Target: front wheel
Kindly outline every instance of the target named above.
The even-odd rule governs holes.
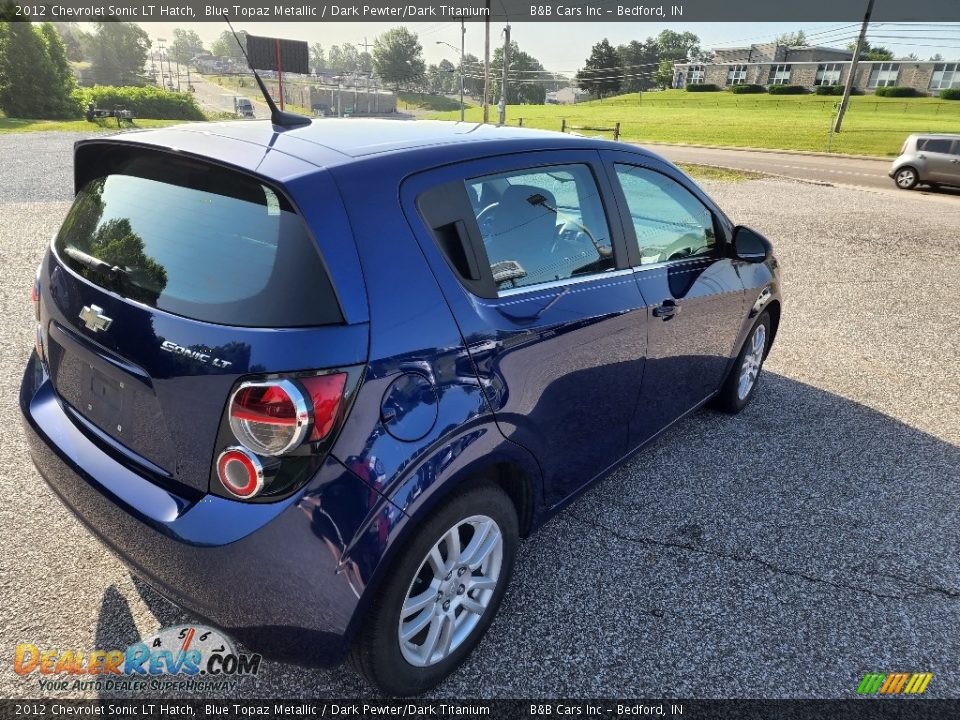
[[[919,177],[916,170],[911,167],[908,166],[901,168],[895,173],[894,178],[895,183],[900,189],[909,190],[915,188],[919,181]]]
[[[747,405],[754,394],[770,340],[770,315],[765,311],[759,316],[746,340],[728,377],[715,399],[714,404],[717,409],[731,413],[738,413]]]
[[[497,612],[512,571],[519,535],[517,516],[510,498],[497,485],[483,484],[456,495],[437,509],[411,537],[377,596],[350,655],[355,667],[371,684],[392,695],[420,694],[436,685],[457,668],[483,636]]]

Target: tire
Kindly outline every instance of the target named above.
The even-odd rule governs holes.
[[[729,374],[714,401],[714,407],[724,412],[735,414],[743,410],[754,395],[769,345],[771,324],[768,312],[764,311],[753,325]]]
[[[906,190],[910,190],[916,187],[919,182],[919,175],[915,168],[911,166],[903,166],[894,175],[894,180],[898,188]]]
[[[511,575],[519,539],[518,519],[513,503],[503,490],[493,484],[483,484],[455,494],[431,514],[406,542],[373,602],[351,651],[351,663],[370,684],[391,695],[403,696],[423,693],[438,684],[458,667],[482,638],[496,614]],[[451,562],[450,540],[457,529],[458,556],[463,562]],[[400,616],[404,603],[421,608]],[[468,562],[467,554],[483,560],[476,566]],[[412,633],[405,643],[401,638],[401,630]],[[444,563],[439,575],[434,569],[438,560]],[[499,532],[499,544],[494,539],[493,531]],[[443,647],[445,640],[450,648],[445,654]],[[432,636],[436,637],[435,643],[428,648]]]

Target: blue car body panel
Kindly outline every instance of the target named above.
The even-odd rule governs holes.
[[[140,305],[80,279],[49,252],[40,271],[40,320],[47,337],[47,363],[32,355],[19,399],[34,460],[43,477],[70,509],[139,575],[167,596],[268,655],[308,663],[339,660],[397,552],[432,507],[455,489],[480,477],[496,478],[523,507],[522,530],[531,532],[591,482],[718,390],[758,312],[781,301],[775,260],[752,265],[726,257],[669,268],[635,268],[626,258],[632,230],[612,172],[613,163],[636,163],[663,173],[685,186],[715,213],[726,245],[733,225],[683,173],[650,153],[618,144],[554,133],[447,123],[407,123],[350,120],[280,130],[265,122],[205,124],[100,138],[78,144],[78,170],[116,144],[199,158],[262,177],[284,192],[306,222],[335,290],[344,322],[329,326],[284,329],[232,327],[194,321]],[[502,298],[480,298],[467,290],[448,264],[418,211],[417,197],[437,184],[546,163],[587,164],[601,191],[618,263],[612,273],[579,281],[573,290],[549,286]],[[303,487],[275,502],[249,503],[210,494],[211,452],[231,387],[245,375],[347,366],[364,368],[344,426]],[[81,372],[84,362],[139,388],[142,412],[160,417],[155,433],[130,449],[122,436],[83,419],[57,389],[58,373]],[[231,359],[231,367],[200,370],[158,350],[171,337],[179,345],[208,347]],[[124,332],[93,335],[77,325],[77,313],[94,301]],[[691,324],[662,323],[652,308],[672,296],[688,304]]]

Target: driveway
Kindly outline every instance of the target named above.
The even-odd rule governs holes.
[[[786,302],[781,329],[753,404],[737,418],[705,410],[684,421],[591,490],[521,546],[513,584],[491,631],[464,667],[435,692],[435,697],[851,697],[865,672],[933,672],[927,696],[960,696],[960,474],[960,266],[956,237],[960,208],[944,204],[933,214],[925,197],[903,193],[894,205],[881,194],[768,179],[736,183],[703,183],[735,221],[749,224],[773,238],[784,268]],[[8,659],[19,642],[64,649],[123,648],[164,626],[193,619],[141,584],[67,512],[33,469],[19,426],[16,387],[34,338],[29,290],[44,247],[67,211],[70,192],[68,150],[72,137],[41,134],[0,137],[0,166],[4,179],[0,205],[0,327],[5,339],[0,357],[0,421],[7,464],[0,478],[0,534],[9,540],[0,567],[0,650]],[[348,668],[310,669],[265,660],[260,674],[230,697],[347,697],[370,692]],[[19,678],[7,663],[0,671],[0,697],[38,697],[37,677]]]

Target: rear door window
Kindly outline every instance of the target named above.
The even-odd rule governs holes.
[[[918,143],[918,149],[926,152],[937,153],[942,153],[946,154],[950,152],[951,145],[951,141],[947,139],[931,139],[921,139]]]
[[[336,297],[316,246],[301,218],[280,191],[257,178],[202,162],[171,160],[152,154],[131,158],[83,185],[56,239],[55,248],[61,261],[90,282],[151,307],[201,321],[245,327],[290,327],[324,325],[343,321]]]

